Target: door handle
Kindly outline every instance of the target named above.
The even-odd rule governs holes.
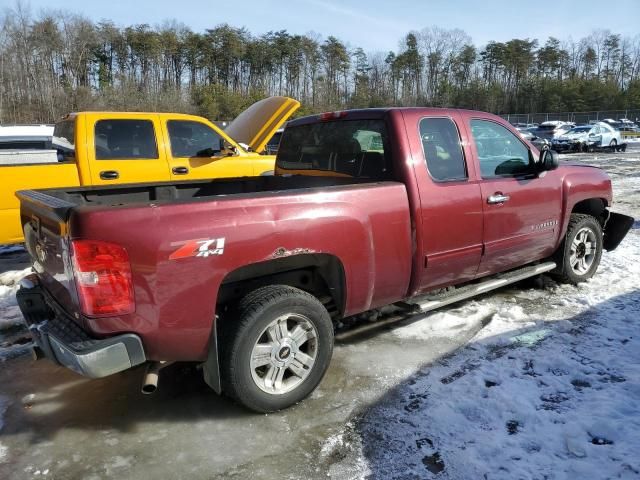
[[[501,204],[507,202],[510,198],[511,197],[498,192],[488,197],[487,202],[489,204]]]
[[[177,166],[179,167],[173,167],[172,169],[172,173],[176,175],[183,175],[188,174],[189,170],[187,167],[181,166]]]
[[[111,170],[107,171],[101,171],[99,175],[102,180],[114,180],[119,178],[119,173],[116,171]]]

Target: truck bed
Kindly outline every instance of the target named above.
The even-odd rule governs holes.
[[[274,176],[248,177],[187,182],[168,182],[98,187],[81,187],[48,189],[36,191],[29,190],[16,192],[20,200],[29,200],[38,203],[47,203],[47,207],[62,217],[70,208],[80,206],[122,206],[132,204],[159,204],[193,202],[211,200],[211,197],[246,196],[254,197],[262,194],[294,192],[304,189],[312,189],[371,183],[371,180],[346,177],[328,176],[310,176],[295,175],[291,176]]]
[[[324,266],[344,284],[347,294],[335,304],[345,314],[372,309],[403,297],[407,292],[411,268],[411,227],[406,186],[399,182],[382,182],[334,176],[266,176],[207,181],[127,185],[110,187],[80,187],[18,192],[21,202],[21,219],[28,251],[32,255],[41,285],[69,316],[95,339],[133,332],[143,340],[147,358],[162,360],[165,356],[186,361],[200,361],[205,357],[221,285],[232,285],[247,274],[245,267],[257,268],[276,260],[279,273],[297,268],[305,261]],[[126,250],[131,265],[136,304],[134,313],[97,319],[84,318],[79,308],[69,252],[71,240],[97,240],[119,245]],[[206,255],[177,255],[185,246],[202,241],[224,246]]]

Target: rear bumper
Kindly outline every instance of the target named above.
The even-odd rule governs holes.
[[[101,378],[130,368],[146,361],[143,345],[139,337],[134,334],[123,334],[105,339],[93,339],[69,317],[37,282],[37,276],[28,276],[22,283],[16,295],[19,307],[28,325],[34,341],[46,357],[57,364],[64,366],[82,375],[92,378]]]

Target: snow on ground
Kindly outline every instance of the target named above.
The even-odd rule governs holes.
[[[0,273],[0,311],[2,311],[2,317],[0,317],[0,330],[4,330],[10,327],[22,324],[23,320],[15,299],[15,294],[19,286],[19,281],[30,272],[30,268],[16,270],[10,270]]]
[[[0,432],[2,431],[4,424],[3,418],[6,411],[8,407],[8,401],[5,397],[0,395]],[[8,452],[8,448],[0,442],[0,463],[3,463],[7,456]]]
[[[422,339],[455,335],[460,324],[495,311],[488,325],[461,351],[432,365],[427,365],[347,424],[337,438],[328,438],[326,447],[337,441],[350,452],[332,471],[334,476],[377,478],[519,479],[640,478],[640,230],[637,224],[617,250],[603,255],[602,263],[594,279],[577,287],[561,285],[545,278],[544,288],[524,288],[520,285],[432,315],[425,321],[411,324],[389,333],[404,339]],[[640,194],[640,174],[626,171],[613,175],[616,198],[625,200],[623,211],[639,218],[640,202],[628,198]],[[634,171],[640,163],[636,157]]]
[[[27,352],[26,337],[26,330],[23,319],[16,302],[15,294],[19,286],[20,280],[30,272],[28,256],[22,246],[0,246],[0,362]]]

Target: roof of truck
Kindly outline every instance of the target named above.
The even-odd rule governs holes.
[[[473,110],[451,108],[429,107],[383,107],[381,108],[372,108],[344,110],[322,113],[298,118],[289,122],[288,126],[295,126],[315,122],[319,120],[329,121],[335,119],[345,118],[352,119],[368,119],[381,117],[392,111],[397,111],[415,113],[431,116],[448,116],[454,113],[464,113],[471,116],[476,115],[482,117],[490,117],[504,121],[501,117],[491,113]]]

